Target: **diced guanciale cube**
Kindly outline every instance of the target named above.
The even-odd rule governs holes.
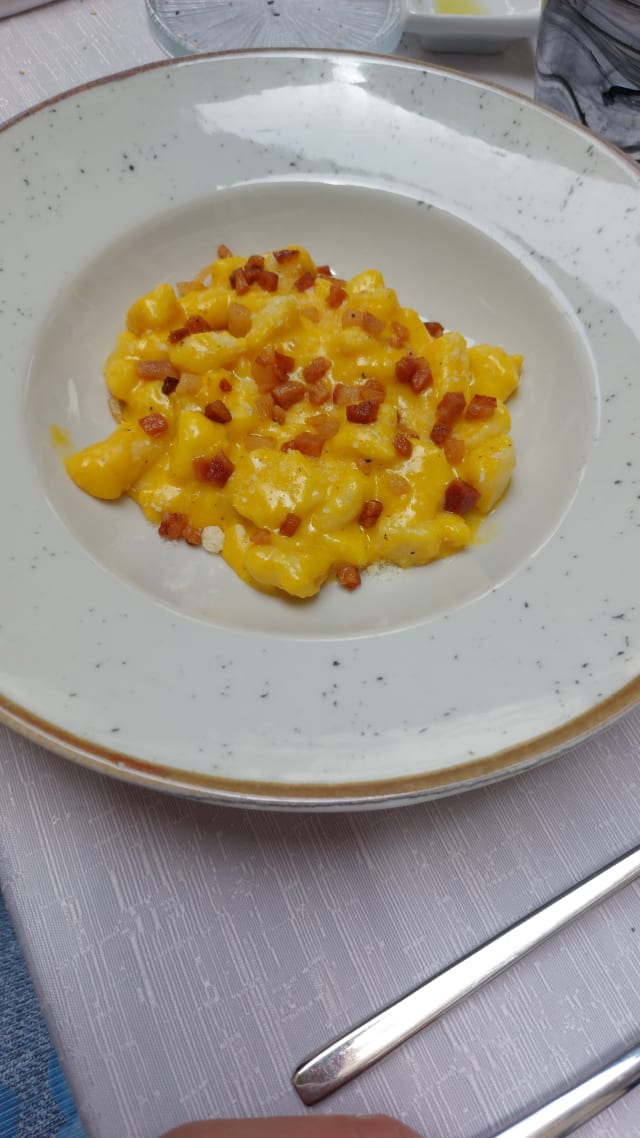
[[[271,391],[277,384],[286,382],[288,372],[278,365],[277,358],[285,362],[291,358],[276,351],[270,344],[257,355],[252,364],[252,375],[257,385],[261,391]]]
[[[259,527],[251,535],[250,540],[253,544],[260,545],[266,545],[271,544],[272,537],[271,532],[267,527]]]
[[[295,534],[301,523],[301,518],[294,513],[290,512],[285,517],[279,528],[279,533],[284,536],[291,537]]]
[[[398,454],[400,454],[404,459],[410,457],[412,453],[412,444],[409,438],[400,432],[399,432],[394,436],[393,445]]]
[[[307,418],[306,422],[313,430],[316,433],[327,439],[333,438],[338,432],[340,428],[340,422],[337,417],[324,413],[318,413]]]
[[[418,357],[418,367],[409,381],[409,385],[416,394],[420,394],[427,389],[431,387],[433,383],[433,379],[430,366],[425,358]]]
[[[448,484],[445,493],[444,507],[445,511],[463,515],[469,513],[476,505],[480,497],[479,491],[472,485],[461,479],[457,479]]]
[[[452,391],[445,394],[437,406],[436,411],[436,418],[440,421],[452,425],[462,414],[466,405],[465,395],[459,391]]]
[[[384,329],[385,325],[384,322],[369,311],[365,311],[362,315],[361,327],[367,334],[375,337],[380,335]]]
[[[330,369],[331,361],[324,357],[315,357],[309,364],[304,367],[302,372],[305,382],[312,384],[323,378]]]
[[[274,251],[273,255],[277,263],[280,264],[287,263],[299,257],[299,250],[286,248]]]
[[[174,512],[163,515],[158,531],[160,536],[172,541],[178,540],[182,537],[188,522],[186,514]]]
[[[360,400],[360,388],[355,385],[348,385],[341,383],[337,383],[333,389],[332,397],[333,403],[339,406],[345,406]]]
[[[146,380],[156,380],[168,378],[179,378],[180,372],[167,360],[137,360],[135,367],[136,373],[138,377]]]
[[[166,377],[163,382],[161,390],[163,394],[168,396],[172,394],[175,390],[179,382],[177,378],[173,377]]]
[[[233,386],[230,380],[226,377],[222,377],[219,383],[219,387],[221,391],[227,393],[231,391]]]
[[[220,244],[217,249],[217,255],[219,259],[225,259],[232,256],[232,252],[226,244]]]
[[[345,565],[338,568],[336,575],[338,581],[341,586],[347,590],[352,591],[359,587],[361,583],[361,576],[357,567],[353,565]]]
[[[161,413],[153,412],[145,416],[139,420],[140,425],[148,436],[157,436],[165,432],[168,426],[166,418]]]
[[[442,447],[449,437],[451,428],[444,422],[436,421],[430,434],[431,441],[436,445]]]
[[[176,282],[176,290],[181,297],[186,295],[191,292],[204,290],[206,286],[202,280],[198,279],[192,279],[190,280],[181,280]]]
[[[383,321],[370,312],[359,308],[350,308],[343,313],[342,322],[343,327],[347,327],[354,326],[362,328],[368,335],[377,336],[383,331],[385,326]]]
[[[292,439],[284,443],[281,448],[283,451],[296,450],[305,455],[311,457],[320,457],[325,441],[321,436],[311,432],[303,431]]]
[[[206,319],[200,314],[189,315],[186,321],[186,327],[189,335],[211,331],[211,327]]]
[[[230,274],[229,281],[230,285],[238,295],[244,295],[250,290],[250,283],[244,270],[241,266]]]
[[[277,368],[286,374],[288,374],[295,369],[295,358],[287,355],[275,349],[274,352],[274,362]]]
[[[443,448],[445,457],[450,464],[454,465],[462,461],[465,451],[465,445],[463,439],[450,438],[445,439]]]
[[[279,283],[279,277],[277,273],[269,270],[264,269],[259,272],[257,279],[257,282],[260,288],[264,291],[272,293],[277,291]]]
[[[252,364],[251,368],[253,377],[259,388],[263,391],[271,389],[277,384],[277,378],[275,372],[275,367],[273,357],[273,349],[268,347],[257,355]]]
[[[227,327],[230,334],[237,338],[246,336],[250,330],[252,325],[252,316],[250,311],[246,306],[233,301],[229,306],[228,314]]]
[[[386,390],[385,386],[381,381],[374,379],[368,379],[361,385],[359,397],[360,401],[370,400],[377,403],[381,403],[385,401],[386,395]]]
[[[446,439],[450,436],[453,426],[463,413],[466,405],[466,400],[463,392],[455,391],[446,393],[440,401],[436,409],[436,419],[431,434],[431,439],[436,445],[443,446]]]
[[[408,383],[417,369],[417,357],[413,356],[403,356],[396,362],[395,373],[397,381],[401,383]]]
[[[218,399],[207,404],[204,409],[204,415],[211,420],[220,423],[227,423],[231,421],[232,417],[231,413],[222,401]]]
[[[338,309],[346,300],[348,295],[342,284],[337,281],[332,281],[327,299],[327,306],[331,309]]]
[[[295,281],[295,288],[300,292],[304,292],[311,288],[315,283],[317,273],[307,270]]]
[[[288,409],[296,403],[301,401],[306,396],[306,388],[302,383],[294,381],[288,381],[275,387],[272,391],[272,398],[281,408]]]
[[[378,520],[383,510],[383,504],[380,500],[374,499],[365,501],[358,519],[359,525],[364,528],[371,528]]]
[[[408,341],[410,337],[409,329],[398,321],[392,320],[390,325],[392,334],[389,341],[390,345],[395,348],[402,348]]]
[[[199,391],[202,385],[202,376],[194,373],[183,372],[178,383],[177,392],[179,396],[183,396],[194,397]]]
[[[416,394],[420,394],[434,383],[429,363],[424,357],[414,356],[405,356],[396,362],[396,379],[401,383],[408,383]]]
[[[252,255],[241,269],[245,277],[248,284],[251,285],[258,282],[261,273],[264,269],[264,258],[261,256]]]
[[[424,326],[429,333],[434,338],[439,338],[444,333],[444,327],[440,322],[434,321],[424,321]]]
[[[379,404],[371,400],[366,400],[356,404],[351,404],[346,406],[346,416],[348,421],[361,424],[368,424],[376,421],[378,414]]]
[[[390,472],[387,477],[387,485],[389,490],[394,494],[399,496],[403,496],[409,493],[411,488],[411,485],[405,477],[394,472]]]
[[[472,398],[466,409],[466,418],[472,420],[481,420],[490,418],[495,410],[497,403],[496,397],[479,394],[475,394]]]
[[[255,409],[259,419],[264,419],[270,418],[273,410],[274,405],[272,395],[268,392],[263,392],[258,395],[255,401]]]
[[[213,458],[205,457],[199,457],[193,460],[193,467],[196,478],[201,481],[210,482],[221,487],[225,486],[235,468],[233,463],[223,451],[219,450]]]
[[[202,530],[187,523],[183,532],[183,540],[188,544],[194,546],[200,546],[202,543]]]
[[[331,393],[328,385],[324,380],[320,380],[309,386],[309,400],[312,405],[319,406],[323,404],[329,400]]]

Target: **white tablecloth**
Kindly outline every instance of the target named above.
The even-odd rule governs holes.
[[[234,812],[147,793],[89,774],[3,730],[0,734],[0,879],[57,1046],[90,1138],[152,1138],[169,1126],[194,1117],[303,1112],[289,1082],[292,1070],[310,1051],[639,840],[640,713],[636,712],[548,766],[487,790],[398,812],[318,817]],[[638,891],[632,886],[477,994],[319,1109],[395,1114],[428,1138],[483,1138],[640,1037],[640,907]],[[77,83],[162,56],[146,27],[142,0],[63,0],[0,23],[0,119]],[[501,57],[441,57],[441,61],[527,92],[532,91],[532,46],[519,43]],[[584,1138],[636,1138],[640,1132],[640,1089],[583,1128]],[[416,40],[405,43],[404,52],[421,52]]]

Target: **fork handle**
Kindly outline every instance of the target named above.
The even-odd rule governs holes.
[[[564,1138],[625,1094],[640,1082],[640,1044],[618,1058],[589,1078],[499,1134],[494,1138]]]
[[[640,876],[640,846],[631,851],[532,913],[317,1053],[302,1064],[294,1073],[293,1084],[305,1105],[313,1105],[337,1090],[463,999],[499,974],[575,919]]]

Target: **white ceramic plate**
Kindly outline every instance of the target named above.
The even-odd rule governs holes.
[[[633,165],[580,128],[515,95],[424,65],[366,57],[286,53],[227,56],[161,64],[76,91],[13,122],[0,136],[3,201],[0,290],[3,391],[0,466],[4,496],[0,670],[7,723],[86,765],[142,783],[229,802],[322,808],[406,802],[484,782],[530,765],[576,741],[632,703],[638,697],[638,360],[640,356],[640,181]],[[431,567],[368,578],[354,595],[329,585],[311,604],[293,604],[250,591],[219,558],[161,541],[132,503],[102,504],[82,495],[66,476],[49,428],[55,423],[79,446],[111,429],[101,368],[131,300],[159,280],[188,278],[222,241],[245,252],[301,241],[345,275],[372,264],[429,318],[526,355],[521,392],[511,403],[519,464],[512,488],[476,547]]]
[[[505,50],[512,41],[535,36],[540,17],[541,0],[410,0],[406,29],[421,36],[423,45],[427,50],[449,52],[497,53]]]

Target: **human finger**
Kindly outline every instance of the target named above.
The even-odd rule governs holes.
[[[161,1138],[420,1138],[415,1132],[396,1120],[383,1116],[324,1116],[304,1118],[295,1116],[287,1118],[248,1119],[236,1120],[206,1120],[185,1124],[165,1134]]]

